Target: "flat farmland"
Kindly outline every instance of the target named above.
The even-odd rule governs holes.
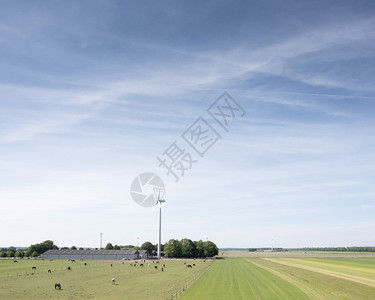
[[[183,294],[182,299],[323,299],[375,299],[375,258],[371,255],[352,254],[348,257],[336,257],[336,254],[321,254],[325,257],[310,257],[310,255],[289,255],[294,257],[278,257],[277,253],[263,253],[264,257],[260,254],[249,257],[244,253],[240,253],[240,257],[234,257],[236,253],[230,253],[229,257],[218,258],[209,270],[204,274]],[[278,255],[287,256],[285,254]]]
[[[212,260],[201,261],[203,260],[161,260],[159,264],[147,260],[141,268],[139,262],[135,268],[134,262],[110,261],[94,261],[90,260],[71,262],[64,260],[33,260],[19,259],[16,264],[11,260],[0,260],[0,299],[110,299],[172,299],[175,295],[180,293],[203,273],[212,264]],[[61,283],[62,290],[55,290],[53,286],[57,282]],[[184,263],[196,265],[191,268],[186,268]],[[116,278],[116,284],[112,284],[111,278]],[[36,272],[32,271],[32,266],[36,266]],[[160,271],[165,263],[164,272]],[[158,265],[158,269],[153,268]],[[71,266],[71,270],[66,269]],[[52,272],[48,273],[49,268]]]
[[[71,262],[64,260],[18,260],[17,264],[10,260],[0,260],[0,299],[171,299],[288,299],[375,299],[375,255],[370,253],[266,253],[226,252],[214,261],[190,260],[161,260],[159,264],[146,261],[144,267],[132,266],[135,262],[109,261],[81,261]],[[53,289],[56,282],[61,282],[62,291]],[[196,266],[187,269],[185,263]],[[116,278],[116,284],[112,285],[111,278]],[[166,267],[163,273],[160,269],[164,263]],[[32,276],[32,266],[36,266],[36,270]],[[72,270],[66,270],[69,265]],[[49,268],[53,273],[47,273]]]

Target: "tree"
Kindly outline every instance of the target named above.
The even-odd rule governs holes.
[[[156,250],[154,246],[151,242],[146,242],[142,244],[140,248],[140,249],[145,250],[146,250],[146,251],[149,257],[150,256],[151,256],[153,251]]]
[[[51,249],[57,249],[59,248],[55,245],[54,245],[53,241],[49,240],[44,241],[44,242],[36,244],[29,246],[29,247],[26,252],[25,255],[28,257],[32,256],[34,252],[37,252],[38,254],[37,256]]]
[[[31,257],[32,252],[29,248],[25,253],[25,257]]]
[[[0,254],[0,258],[1,256],[2,258],[7,257],[7,253],[4,251],[3,250]]]
[[[15,257],[15,252],[13,251],[7,251],[7,257]]]
[[[16,252],[16,248],[12,246],[10,246],[7,250],[7,251],[11,251]]]
[[[105,248],[107,250],[113,250],[114,247],[113,246],[111,243],[108,243]]]
[[[204,242],[201,240],[194,242],[195,243],[196,251],[196,256],[201,258],[205,257],[204,246]]]
[[[116,250],[121,250],[120,246],[116,245],[115,245],[113,249]]]
[[[210,241],[206,241],[205,243],[204,241],[204,252],[206,257],[212,257],[216,255],[218,255],[218,248],[214,243]]]
[[[36,251],[34,251],[31,256],[34,257],[38,257],[39,255],[40,254]]]
[[[72,250],[77,250],[76,246],[72,246],[71,249]]]
[[[180,243],[181,243],[181,248],[183,258],[184,257],[191,258],[196,257],[196,247],[194,243],[189,239],[185,238],[186,239],[182,239]]]
[[[25,256],[25,252],[20,250],[16,252],[15,255],[15,256],[19,258],[23,258]]]
[[[177,240],[173,239],[171,239],[164,245],[164,250],[166,256],[173,258],[183,257],[182,256],[181,242]]]

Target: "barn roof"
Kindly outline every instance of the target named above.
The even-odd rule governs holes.
[[[43,253],[43,254],[54,255],[83,255],[81,254],[90,255],[106,255],[104,254],[113,255],[122,255],[137,254],[141,253],[137,250],[130,249],[126,250],[75,250],[66,249],[62,250],[49,250]]]

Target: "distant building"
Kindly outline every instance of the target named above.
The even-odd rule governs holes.
[[[127,250],[49,250],[43,253],[41,256],[44,259],[92,259],[96,260],[107,259],[117,260],[124,259],[144,259],[148,258],[146,250],[134,250],[131,249]]]

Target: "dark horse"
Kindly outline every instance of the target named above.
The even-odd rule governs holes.
[[[61,284],[59,283],[55,283],[55,289],[57,289],[61,290]]]

